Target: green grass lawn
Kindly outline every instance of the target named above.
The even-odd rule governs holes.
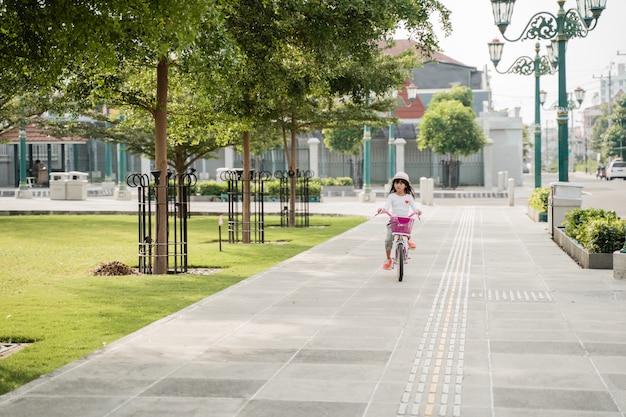
[[[34,342],[30,346],[0,361],[0,394],[10,391],[40,376],[81,357],[147,325],[314,246],[363,222],[362,217],[311,216],[310,221],[312,228],[289,228],[271,227],[280,223],[277,216],[266,216],[265,240],[267,244],[230,244],[223,242],[219,251],[217,217],[190,217],[189,222],[189,267],[220,268],[219,272],[209,275],[184,274],[164,275],[94,276],[91,271],[103,262],[119,261],[134,267],[138,264],[137,219],[135,215],[0,216],[0,342]],[[228,239],[225,225],[222,231],[222,239]]]

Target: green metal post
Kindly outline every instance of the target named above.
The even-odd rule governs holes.
[[[569,106],[566,87],[566,51],[567,37],[565,31],[565,19],[564,0],[559,0],[559,10],[557,14],[557,22],[558,32],[557,36],[558,46],[558,106],[557,113],[558,135],[558,159],[559,181],[564,182],[568,182],[568,163],[569,155],[568,132],[568,114]]]
[[[364,152],[363,181],[364,179],[363,188],[363,193],[364,197],[363,201],[370,201],[371,187],[370,169],[371,161],[371,134],[369,125],[364,125],[363,141],[364,141]],[[369,105],[369,94],[366,98],[366,104]]]
[[[105,175],[104,182],[111,182],[112,172],[112,164],[111,145],[107,142],[105,145]],[[106,106],[105,113],[108,119],[110,113],[109,106]],[[110,122],[107,120],[105,123],[105,127],[110,127]]]
[[[20,164],[20,177],[19,190],[27,190],[28,188],[26,170],[26,135],[23,106],[20,110],[21,117],[19,131],[19,142]]]
[[[126,169],[127,171],[126,164],[126,144],[118,144],[118,162],[119,172],[118,185],[120,191],[126,191]]]
[[[19,134],[19,164],[20,168],[19,179],[19,188],[17,194],[17,198],[21,198],[28,199],[32,198],[32,193],[27,182],[26,167],[26,155],[27,151],[26,146],[26,128],[24,104],[24,101],[21,97],[20,102],[20,111]]]
[[[535,158],[535,167],[534,174],[535,188],[540,188],[542,180],[541,177],[542,170],[541,145],[541,130],[540,111],[541,107],[540,98],[540,79],[541,75],[540,64],[540,56],[539,54],[540,46],[537,42],[535,47],[536,53],[534,64],[535,84],[535,113],[534,142],[535,150],[534,154]]]
[[[79,159],[78,150],[78,146],[77,144],[73,144],[73,166],[76,171],[78,171]]]
[[[104,181],[107,182],[111,182],[112,164],[111,151],[111,147],[109,143],[105,143],[105,177]]]
[[[364,128],[364,134],[363,138],[364,144],[364,165],[363,170],[364,178],[363,191],[366,196],[369,196],[371,193],[370,170],[371,156],[370,157],[371,141],[371,134],[369,126],[365,125]]]
[[[388,159],[389,163],[389,174],[388,178],[391,179],[395,174],[395,127],[392,123],[389,127],[389,132],[388,149],[389,155]],[[391,111],[389,116],[393,117],[394,113]]]

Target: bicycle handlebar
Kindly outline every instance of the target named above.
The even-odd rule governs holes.
[[[381,213],[385,213],[386,214],[390,217],[394,217],[389,211],[383,208],[374,216],[376,216]],[[421,218],[419,214],[416,213],[418,212],[413,212],[408,216],[409,218],[417,214],[418,220],[421,220]],[[400,216],[395,216],[398,217]]]

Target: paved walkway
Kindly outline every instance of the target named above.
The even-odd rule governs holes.
[[[385,219],[381,216],[126,337],[86,357],[0,397],[0,417],[144,417],[167,416],[250,417],[385,417],[408,416],[527,417],[624,417],[626,413],[626,281],[614,280],[610,270],[582,270],[550,240],[545,223],[535,223],[527,217],[525,205],[508,206],[506,198],[485,200],[435,201],[413,230],[418,249],[412,253],[403,283],[398,282],[393,271],[380,270]],[[376,204],[330,201],[310,206],[371,216]],[[7,207],[3,198],[0,212]]]

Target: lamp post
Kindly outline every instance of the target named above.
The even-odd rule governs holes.
[[[370,173],[371,155],[370,157],[371,149],[371,133],[369,125],[364,125],[363,140],[363,160],[364,158],[363,167],[363,182],[362,201],[371,201],[371,180]],[[370,105],[369,104],[369,94],[366,98],[366,104]]]
[[[547,39],[552,40],[552,52],[557,63],[558,73],[558,104],[557,113],[558,135],[558,155],[559,181],[568,182],[568,106],[566,88],[566,44],[569,39],[577,37],[586,37],[589,32],[595,28],[602,12],[606,7],[606,0],[577,0],[577,9],[564,10],[565,0],[556,0],[559,7],[557,15],[547,12],[538,12],[530,20],[519,37],[510,39],[505,36],[505,32],[511,21],[515,0],[491,0],[494,22],[505,39],[512,42],[528,39]]]
[[[395,174],[395,126],[392,122],[389,126],[388,152],[388,179],[392,179]],[[393,98],[397,100],[398,93],[397,89],[394,89],[391,94]],[[394,118],[394,108],[390,112],[390,118]]]
[[[541,169],[542,165],[541,150],[541,129],[540,114],[541,106],[545,101],[545,93],[540,88],[540,76],[548,74],[552,74],[555,72],[548,56],[539,56],[540,46],[539,41],[535,45],[535,57],[533,58],[526,56],[518,57],[510,67],[504,71],[499,71],[497,67],[502,55],[504,46],[498,39],[494,39],[492,42],[488,43],[490,58],[497,72],[503,74],[511,73],[522,75],[534,75],[535,79],[535,111],[534,134],[534,144],[535,150],[534,154],[535,168],[534,172],[535,188],[541,188]]]
[[[18,198],[28,199],[32,198],[32,191],[31,191],[27,181],[26,169],[26,128],[24,104],[24,99],[20,97],[20,110],[19,133],[19,165],[20,169],[19,176],[19,189],[17,195]]]
[[[575,109],[580,109],[585,96],[585,90],[578,86],[573,93],[568,93],[568,109],[570,110],[571,118],[570,116],[571,121],[572,139],[574,139],[574,118],[573,113]],[[585,169],[587,172],[587,167],[586,148],[585,153],[584,159],[585,165]]]

